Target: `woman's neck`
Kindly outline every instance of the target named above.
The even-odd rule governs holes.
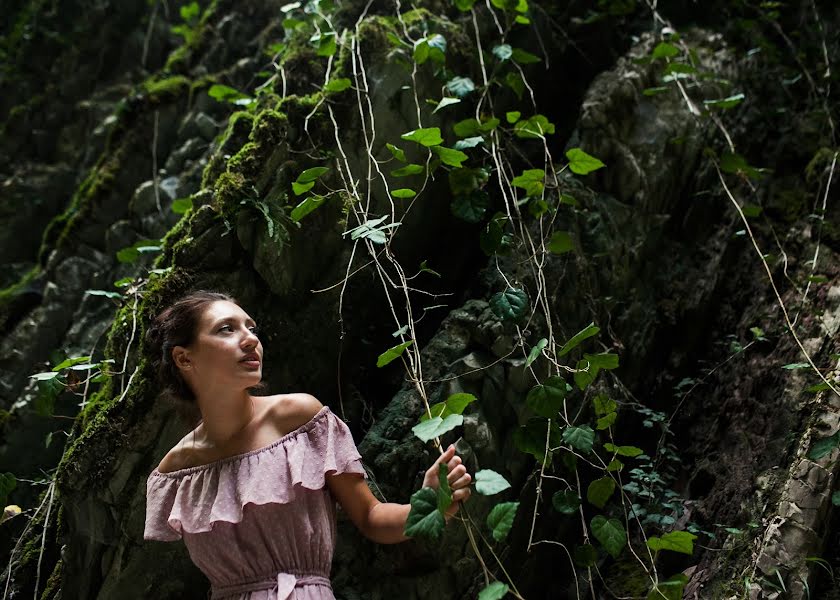
[[[214,447],[221,448],[233,441],[253,420],[256,413],[256,407],[254,399],[246,389],[226,396],[214,393],[210,400],[205,396],[198,396],[196,400],[202,416],[202,422],[197,429],[201,430],[198,435]]]

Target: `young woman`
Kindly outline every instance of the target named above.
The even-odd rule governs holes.
[[[364,535],[382,544],[405,541],[403,532],[410,505],[378,502],[365,483],[365,472],[348,427],[314,397],[303,393],[256,397],[251,390],[261,382],[264,349],[256,333],[256,323],[231,297],[213,292],[193,292],[157,315],[146,336],[164,394],[198,410],[202,421],[170,451],[148,477],[145,539],[171,541],[183,538],[193,561],[212,582],[212,599],[261,600],[332,600],[329,576],[335,541],[335,504],[336,500]],[[471,478],[451,445],[425,474],[423,487],[438,487],[438,464],[446,462],[454,501],[447,514],[449,520],[469,496]]]

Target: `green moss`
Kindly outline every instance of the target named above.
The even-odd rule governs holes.
[[[211,157],[202,174],[202,188],[210,188],[224,171],[227,158],[243,145],[248,139],[253,126],[254,116],[246,111],[238,111],[231,116],[226,129],[217,141],[217,148]]]
[[[191,82],[187,77],[178,75],[161,79],[153,78],[144,82],[141,86],[144,92],[152,103],[158,104],[164,101],[179,97],[185,92],[191,89]]]
[[[186,38],[183,44],[170,53],[163,70],[169,72],[183,72],[189,68],[192,56],[200,51],[212,27],[210,23],[216,12],[218,5],[218,0],[214,0],[204,11],[195,27]]]
[[[253,123],[252,129],[250,133],[249,139],[264,148],[272,148],[284,141],[287,135],[288,123],[288,119],[285,114],[271,109],[260,112]]]
[[[22,293],[41,273],[40,265],[36,265],[22,276],[19,281],[4,289],[0,290],[0,332],[6,331],[7,327],[14,316],[18,312],[25,309],[25,303],[22,298]]]
[[[233,173],[237,173],[250,180],[254,180],[259,173],[262,162],[262,158],[260,150],[260,145],[254,142],[248,142],[232,157],[228,161],[228,170]]]
[[[40,597],[40,600],[52,600],[61,598],[61,588],[62,578],[63,562],[60,558],[46,583],[43,591]]]

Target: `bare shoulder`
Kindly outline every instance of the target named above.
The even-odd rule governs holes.
[[[274,396],[270,398],[269,414],[271,419],[281,432],[290,432],[307,423],[313,419],[324,406],[315,396],[304,393],[292,393]]]
[[[186,468],[192,465],[192,453],[183,444],[183,439],[165,455],[158,466],[158,471],[162,473],[166,473]]]

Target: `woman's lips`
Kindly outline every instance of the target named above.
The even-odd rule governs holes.
[[[240,362],[248,368],[255,370],[260,368],[260,364],[261,364],[259,360],[245,360]]]

